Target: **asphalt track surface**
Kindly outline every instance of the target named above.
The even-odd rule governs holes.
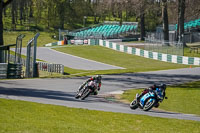
[[[74,68],[74,69],[89,70],[101,70],[118,69],[124,69],[124,68],[116,66],[110,65],[103,63],[87,59],[86,59],[79,57],[64,53],[54,50],[50,48],[42,47],[38,47],[37,50],[37,59],[41,59],[42,60],[50,62],[48,63],[62,64],[67,67]],[[22,50],[22,54],[26,55],[26,48],[23,48]]]
[[[114,101],[106,100],[103,96],[117,92],[134,88],[140,88],[147,87],[155,83],[166,83],[167,85],[172,84],[178,84],[193,81],[200,80],[200,68],[186,68],[188,69],[183,69],[160,71],[153,72],[135,73],[122,74],[110,75],[103,75],[102,83],[102,87],[100,92],[98,96],[90,96],[86,99],[82,101],[74,98],[76,92],[79,85],[85,81],[87,77],[72,78],[60,79],[31,79],[9,80],[0,80],[0,98],[20,100],[35,102],[40,103],[58,105],[77,108],[82,108],[92,110],[96,110],[112,112],[116,112],[132,114],[138,114],[151,116],[156,117],[170,118],[200,121],[200,117],[195,115],[161,111],[156,110],[152,110],[148,112],[145,112],[139,109],[135,110],[131,110],[128,104],[119,103]]]
[[[60,105],[70,107],[104,111],[125,113],[134,114],[139,114],[152,116],[159,117],[180,119],[200,121],[200,117],[194,115],[169,112],[152,110],[148,112],[141,111],[140,109],[136,110],[131,110],[128,104],[119,103],[114,101],[106,100],[103,96],[121,92],[125,90],[136,88],[145,88],[155,83],[165,83],[168,85],[175,84],[179,84],[192,81],[200,80],[200,68],[189,68],[185,69],[171,70],[150,72],[138,73],[117,74],[113,75],[103,75],[103,82],[101,90],[98,96],[91,96],[83,101],[75,99],[74,96],[80,84],[82,84],[88,77],[73,78],[61,79],[33,79],[11,80],[0,80],[0,98],[14,99],[41,103],[48,104]],[[90,70],[122,69],[123,68],[105,64],[90,60],[55,51],[49,48],[37,48],[37,58],[43,60],[53,63],[63,64],[66,66],[77,69]],[[23,52],[26,56],[26,51],[23,49]]]

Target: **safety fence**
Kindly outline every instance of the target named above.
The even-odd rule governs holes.
[[[7,72],[8,64],[6,63],[0,63],[0,79],[6,79],[7,77]]]
[[[126,46],[104,40],[99,40],[99,43],[100,44],[91,44],[91,43],[88,45],[98,45],[113,49],[119,51],[124,52],[126,53],[135,55],[140,56],[147,58],[158,60],[166,62],[176,63],[180,64],[191,65],[200,65],[200,58],[194,57],[190,57],[175,55],[167,54],[156,52],[149,51],[137,48],[131,47]],[[98,42],[98,41],[93,41],[91,40],[87,42]]]
[[[0,79],[13,78],[11,79],[21,78],[22,76],[22,64],[16,63],[15,64],[9,63],[0,63]]]
[[[168,41],[159,40],[151,38],[145,38],[145,41],[144,50],[155,52],[169,54],[174,55],[178,55],[183,56],[184,54],[184,50],[183,43],[180,42]]]
[[[39,70],[44,71],[51,73],[53,72],[56,73],[64,74],[64,65],[60,64],[51,64],[44,62],[37,62]]]
[[[13,63],[8,63],[7,78],[13,79],[17,79],[22,78],[22,73],[23,75],[22,71],[22,67],[23,68],[22,64],[18,63],[12,64]]]
[[[64,74],[64,65],[60,64],[56,64],[44,62],[37,61],[36,63],[37,65],[38,70],[43,71],[45,71],[51,73],[57,73]],[[21,62],[23,66],[26,66],[26,59],[22,58],[21,57]],[[15,58],[15,56],[11,55],[10,56],[10,61],[13,62],[14,62]]]

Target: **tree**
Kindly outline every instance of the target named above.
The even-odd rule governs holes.
[[[12,2],[12,0],[6,0],[8,1],[0,0],[0,46],[4,45],[3,38],[3,22],[2,18],[3,14],[3,10],[8,4]],[[4,52],[0,50],[0,62],[1,64],[4,60],[3,53]]]
[[[141,40],[144,40],[145,34],[145,15],[143,6],[140,10],[140,36]]]
[[[186,0],[185,3],[185,20],[187,21],[192,20],[199,19],[200,15],[200,7],[199,4],[200,6],[200,1],[198,0],[199,1],[195,0]]]
[[[141,40],[146,40],[144,39],[145,37],[145,3],[146,1],[145,0],[141,0],[139,4],[139,9],[140,23],[140,36]]]
[[[163,25],[164,40],[165,41],[169,41],[169,30],[168,17],[167,4],[167,0],[162,0],[162,11]]]
[[[184,22],[185,8],[185,0],[178,0],[178,33],[179,41],[183,41],[184,31]]]
[[[12,27],[15,31],[16,27],[16,21],[15,16],[17,15],[16,6],[16,1],[13,1],[11,5],[12,5],[11,13],[12,15]]]

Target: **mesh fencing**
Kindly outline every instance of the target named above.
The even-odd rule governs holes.
[[[178,55],[183,56],[184,54],[184,50],[183,43],[179,42],[173,42],[165,41],[157,40],[149,38],[145,38],[145,42],[144,49],[148,51],[163,53],[168,54],[174,55]]]
[[[25,77],[28,78],[36,77],[37,73],[36,71],[37,71],[36,57],[36,53],[37,49],[36,50],[37,46],[37,38],[38,38],[40,34],[38,33],[33,37],[35,38],[33,38],[28,42],[27,46],[27,50],[26,65],[26,73]]]

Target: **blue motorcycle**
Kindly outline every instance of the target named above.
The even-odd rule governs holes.
[[[160,88],[156,88],[156,90],[150,90],[145,94],[138,99],[138,94],[136,94],[136,99],[133,100],[130,104],[130,108],[133,109],[137,109],[138,107],[144,110],[144,111],[148,111],[154,107],[158,107],[159,106],[159,102],[162,102],[164,98],[167,99],[167,97],[165,97],[165,89]]]

